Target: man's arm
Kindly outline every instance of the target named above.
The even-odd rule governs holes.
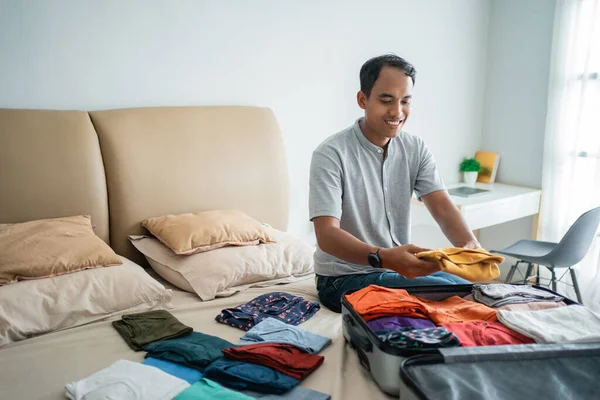
[[[453,203],[446,190],[438,190],[421,197],[423,202],[445,235],[455,247],[461,247],[476,248],[480,247],[479,243],[475,237],[457,208]]]
[[[379,248],[368,244],[362,241],[340,228],[340,221],[334,217],[321,216],[313,219],[316,237],[320,248],[325,252],[350,263],[361,265],[367,265],[368,254],[376,252]],[[380,258],[383,267],[397,272],[411,279],[418,276],[425,276],[430,274],[439,270],[438,264],[434,262],[426,261],[417,258],[414,254],[426,250],[410,244],[387,249],[381,249],[379,253]]]

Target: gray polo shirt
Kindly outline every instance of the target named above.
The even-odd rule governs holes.
[[[383,149],[372,143],[363,135],[357,120],[354,125],[326,139],[313,153],[310,172],[309,209],[310,219],[321,216],[331,216],[339,219],[341,228],[370,245],[388,248],[410,243],[410,206],[413,190],[419,197],[438,190],[446,190],[437,171],[434,159],[421,138],[402,132],[389,142],[386,159]],[[326,253],[317,247],[315,255],[315,272],[320,275],[334,276],[382,271],[369,266],[365,254],[365,265],[351,264]]]

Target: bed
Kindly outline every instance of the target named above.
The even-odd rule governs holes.
[[[218,336],[235,343],[244,332],[216,322],[214,318],[223,308],[236,306],[269,291],[284,291],[318,302],[313,275],[289,284],[263,288],[253,287],[230,296],[202,302],[197,295],[174,287],[150,269],[146,260],[129,242],[128,235],[144,234],[139,221],[154,215],[216,209],[238,209],[282,231],[286,231],[288,216],[288,177],[282,139],[275,117],[269,109],[254,107],[163,107],[85,112],[80,111],[0,110],[0,223],[10,223],[80,214],[91,214],[97,235],[119,254],[147,268],[147,273],[173,291],[171,313],[184,323],[201,332]],[[65,399],[65,384],[85,377],[120,359],[142,361],[145,353],[131,350],[110,324],[117,316],[45,334],[9,344],[0,348],[0,397],[10,399]],[[300,385],[332,395],[332,399],[387,399],[359,363],[357,356],[343,338],[341,315],[322,309],[300,327],[332,338],[333,343],[320,354],[325,356],[325,363]]]

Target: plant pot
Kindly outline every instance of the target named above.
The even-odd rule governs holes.
[[[463,172],[463,178],[465,183],[470,186],[474,186],[478,176],[478,172]]]

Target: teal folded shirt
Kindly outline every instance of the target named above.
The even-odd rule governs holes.
[[[214,399],[225,400],[255,400],[253,398],[238,392],[228,389],[213,381],[204,378],[194,384],[176,396],[173,400],[210,400]]]
[[[179,338],[152,343],[144,348],[148,353],[145,357],[151,357],[169,361],[185,365],[189,367],[203,371],[205,367],[222,356],[221,350],[234,346],[232,343],[220,338],[198,332],[193,332],[187,336]]]

